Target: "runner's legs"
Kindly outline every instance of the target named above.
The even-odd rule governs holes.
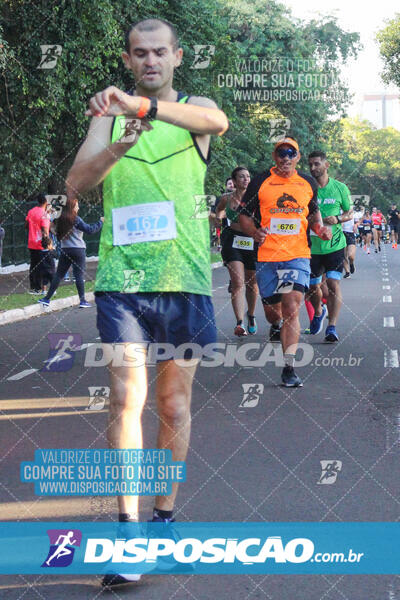
[[[191,411],[190,413],[193,380],[197,366],[197,362],[194,366],[193,361],[176,361],[170,360],[157,364],[157,376],[156,393],[159,418],[159,429],[157,443],[158,449],[171,449],[173,461],[184,461],[187,454],[190,436],[191,424]],[[172,483],[172,494],[168,496],[157,496],[155,502],[155,507],[162,510],[173,510],[179,484]],[[190,366],[184,366],[184,363],[192,363]]]

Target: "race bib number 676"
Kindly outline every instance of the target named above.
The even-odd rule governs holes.
[[[271,234],[286,235],[298,235],[300,232],[300,219],[289,219],[271,218],[270,226],[270,230]]]

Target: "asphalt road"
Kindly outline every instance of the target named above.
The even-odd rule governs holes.
[[[206,521],[398,521],[400,516],[399,452],[400,448],[400,293],[400,254],[387,245],[380,254],[367,255],[358,249],[356,275],[342,283],[344,301],[338,328],[341,340],[336,345],[324,343],[322,335],[301,337],[311,362],[297,370],[304,380],[303,389],[287,390],[279,386],[281,368],[273,364],[279,345],[275,345],[265,366],[255,366],[250,359],[256,357],[257,349],[248,352],[249,364],[198,368],[193,391],[193,424],[186,483],[181,486],[175,514],[178,520]],[[0,328],[0,439],[0,520],[115,520],[116,501],[108,498],[35,497],[32,485],[19,481],[19,462],[33,459],[35,448],[105,447],[106,406],[101,410],[88,410],[89,388],[109,385],[105,368],[84,367],[86,345],[98,342],[94,308],[85,311],[73,308]],[[253,576],[144,576],[139,584],[111,593],[100,590],[98,576],[0,576],[0,599],[95,599],[104,594],[116,598],[217,600],[263,598],[273,600],[400,600],[400,577],[363,575]],[[237,342],[233,335],[234,321],[227,289],[228,277],[225,268],[213,270],[213,296],[220,342],[231,344],[265,344],[266,327],[260,302],[257,306],[258,334]],[[80,335],[84,349],[75,353],[74,363],[68,372],[40,372],[49,354],[49,334],[64,333]],[[144,415],[145,446],[154,448],[157,423],[154,399],[154,368],[150,368],[151,389]],[[342,466],[334,484],[320,484],[322,460],[335,461]],[[144,497],[141,507],[143,521],[150,516],[153,499]],[[257,385],[255,396],[244,396],[244,386]],[[301,318],[303,328],[307,326],[306,312],[302,307]]]

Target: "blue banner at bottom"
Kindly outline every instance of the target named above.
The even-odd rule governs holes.
[[[213,523],[149,523],[69,522],[1,522],[0,527],[0,574],[97,574],[114,573],[189,574],[400,574],[400,523],[381,522],[357,523],[306,523],[253,522],[249,523],[217,522]]]

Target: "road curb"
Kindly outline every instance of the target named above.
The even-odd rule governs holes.
[[[11,323],[24,320],[41,315],[59,311],[66,308],[79,305],[79,296],[77,295],[50,301],[50,307],[44,307],[43,305],[37,304],[29,305],[23,308],[9,310],[2,313],[0,313],[0,326]],[[94,301],[94,292],[90,292],[84,295],[88,301]]]

